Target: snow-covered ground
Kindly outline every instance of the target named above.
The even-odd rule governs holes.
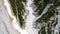
[[[7,9],[4,5],[4,1],[2,0],[0,0],[0,34],[20,34],[18,31],[13,28],[12,24],[12,20],[9,16],[7,10]]]
[[[38,33],[37,29],[34,29],[33,26],[34,22],[35,24],[35,20],[36,20],[34,15],[33,14],[34,11],[32,5],[33,5],[33,1],[35,0],[27,0],[26,6],[25,7],[27,8],[25,8],[27,12],[29,12],[29,13],[25,21],[25,28],[29,34],[38,34]],[[27,11],[27,10],[28,10],[29,11]]]

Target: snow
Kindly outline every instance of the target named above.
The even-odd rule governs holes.
[[[24,9],[29,10],[26,12],[30,12],[29,13],[26,20],[25,21],[25,30],[30,34],[38,34],[38,31],[37,30],[33,28],[33,23],[35,23],[35,16],[33,14],[34,10],[31,8],[34,8],[30,6],[33,4],[33,0],[27,0],[26,7],[25,5],[26,8]]]
[[[0,0],[0,34],[19,34],[21,33],[17,32],[18,31],[14,29],[11,23],[12,23],[12,21],[7,11],[7,9],[4,4],[4,1],[2,0]]]

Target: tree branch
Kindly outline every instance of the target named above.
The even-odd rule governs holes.
[[[54,4],[48,4],[43,11],[41,15],[36,18],[36,20],[40,18],[47,12],[48,12],[48,10],[50,7],[51,6]]]

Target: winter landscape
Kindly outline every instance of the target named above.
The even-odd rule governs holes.
[[[60,0],[0,0],[0,34],[60,34]]]

